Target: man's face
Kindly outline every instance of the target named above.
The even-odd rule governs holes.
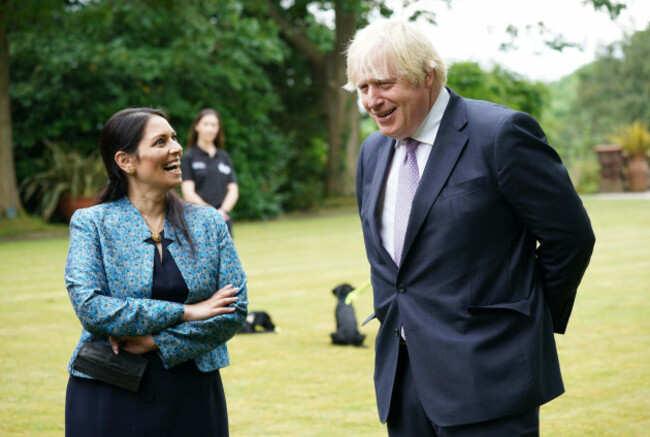
[[[363,106],[379,128],[382,134],[393,139],[401,139],[411,136],[419,127],[427,115],[435,100],[432,92],[434,72],[430,72],[419,85],[413,85],[404,78],[396,77],[382,80],[370,78],[358,84]]]

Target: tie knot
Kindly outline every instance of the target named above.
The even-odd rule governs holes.
[[[418,145],[419,145],[419,141],[414,139],[410,137],[409,137],[405,139],[405,145],[407,149],[407,152],[414,152]]]

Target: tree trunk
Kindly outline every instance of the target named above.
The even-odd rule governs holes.
[[[9,68],[9,49],[7,35],[6,18],[6,1],[0,4],[0,217],[13,217],[21,207],[17,190],[14,165],[11,116],[10,94],[9,87],[10,83]]]
[[[266,0],[268,14],[278,25],[285,38],[309,59],[314,77],[324,89],[324,104],[327,121],[328,143],[328,153],[326,169],[326,196],[354,195],[355,189],[355,172],[359,148],[360,126],[360,115],[357,106],[357,94],[345,91],[342,87],[346,82],[346,60],[344,52],[356,29],[356,12],[358,8],[339,0],[335,0],[335,43],[332,51],[324,53],[306,37],[302,29],[285,20],[272,0]]]
[[[326,192],[328,196],[342,196],[353,195],[355,191],[355,174],[360,142],[360,116],[357,104],[357,95],[344,90],[342,86],[346,83],[346,59],[344,53],[348,43],[354,35],[356,23],[356,12],[344,12],[340,2],[336,2],[336,41],[333,51],[327,54],[324,67],[325,71],[325,106],[327,118],[329,147],[326,174]]]

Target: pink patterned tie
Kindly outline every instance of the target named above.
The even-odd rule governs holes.
[[[406,151],[404,161],[400,163],[397,186],[397,192],[394,221],[394,260],[397,266],[400,265],[405,235],[411,209],[413,199],[420,179],[418,166],[415,152],[420,142],[411,138],[406,138],[405,143]]]

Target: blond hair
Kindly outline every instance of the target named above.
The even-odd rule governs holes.
[[[371,24],[357,31],[346,52],[347,56],[347,75],[348,81],[343,88],[349,91],[354,91],[359,84],[370,79],[384,80],[393,77],[404,78],[414,85],[419,85],[432,70],[435,74],[435,84],[439,86],[445,85],[447,80],[447,67],[425,33],[420,30],[415,23],[390,20],[383,20]]]

